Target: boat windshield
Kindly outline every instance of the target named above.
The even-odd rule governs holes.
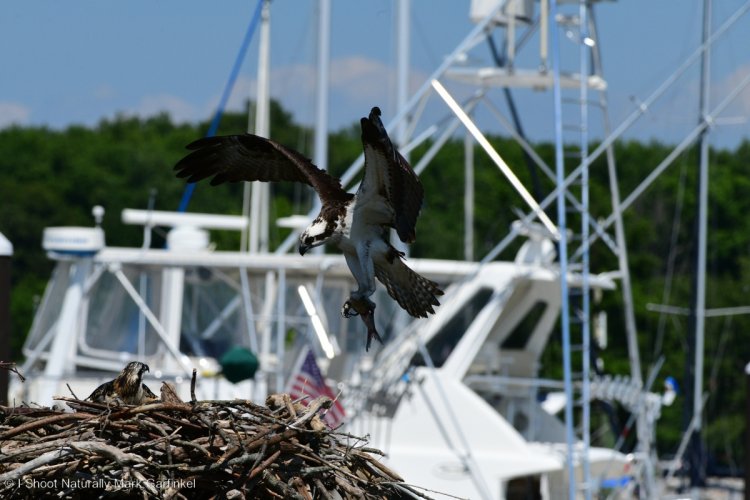
[[[481,311],[487,304],[493,295],[493,289],[489,288],[480,288],[465,304],[429,341],[426,346],[434,364],[438,368],[442,366],[448,358],[470,325]],[[422,365],[425,363],[420,359],[415,359],[412,364],[417,365]],[[421,358],[421,354],[417,353],[417,358]]]

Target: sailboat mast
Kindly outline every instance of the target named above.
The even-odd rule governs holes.
[[[691,488],[705,486],[705,465],[703,449],[701,441],[703,394],[703,376],[704,354],[706,266],[708,193],[708,182],[709,126],[701,132],[699,140],[700,161],[697,187],[698,209],[696,216],[697,228],[694,272],[693,305],[690,318],[693,354],[693,359],[688,358],[685,363],[689,366],[693,360],[693,385],[690,400],[692,407],[693,431],[687,456],[689,464]],[[711,46],[707,44],[711,29],[711,0],[703,0],[703,19],[702,42],[704,46],[701,58],[700,99],[700,112],[699,123],[703,122],[709,114]],[[689,376],[690,368],[685,371]],[[686,412],[691,410],[687,407]]]
[[[328,100],[330,49],[330,32],[331,4],[330,0],[318,0],[318,23],[317,72],[314,141],[314,163],[322,168],[327,168],[328,154]]]
[[[269,137],[270,127],[269,96],[270,76],[270,0],[264,0],[261,13],[256,106],[254,133],[264,137]],[[244,205],[246,208],[248,197],[250,202],[249,210],[250,214],[249,243],[248,249],[250,253],[268,252],[268,206],[270,199],[269,185],[265,183],[245,183]],[[249,190],[252,194],[247,196]]]

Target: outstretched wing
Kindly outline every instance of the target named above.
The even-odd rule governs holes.
[[[299,182],[312,186],[319,195],[324,203],[328,200],[337,200],[350,197],[342,188],[339,180],[316,166],[308,159],[296,151],[272,140],[251,134],[208,137],[197,140],[186,146],[192,151],[174,166],[178,177],[187,178],[187,182],[196,182],[212,176],[210,185],[217,185],[225,182],[256,181],[274,182],[281,181]]]
[[[412,243],[416,236],[416,223],[423,201],[424,191],[419,179],[407,161],[393,146],[381,121],[379,108],[375,107],[371,111],[368,118],[361,118],[362,138],[365,160],[365,174],[357,196],[362,200],[363,209],[367,210],[368,203],[375,212],[370,219],[395,228],[400,239],[406,243]],[[389,209],[384,211],[381,203],[373,202],[378,198],[383,198]]]
[[[156,401],[154,400],[158,400],[158,398],[149,388],[145,383],[142,383],[143,395],[143,399],[142,403]]]
[[[436,283],[420,275],[412,270],[401,260],[402,254],[392,247],[386,257],[375,261],[375,274],[379,281],[385,285],[390,296],[405,310],[414,317],[425,317],[434,312],[433,306],[441,305],[436,297],[443,295],[443,292]]]

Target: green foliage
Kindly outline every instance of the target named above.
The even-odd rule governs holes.
[[[52,266],[41,249],[42,228],[57,225],[92,225],[91,207],[100,203],[108,210],[103,225],[109,245],[140,245],[141,229],[120,224],[122,208],[146,208],[151,191],[156,191],[156,209],[176,210],[185,184],[173,175],[172,166],[185,152],[184,145],[204,135],[210,124],[174,125],[166,114],[147,119],[122,116],[103,121],[93,128],[72,126],[63,130],[12,127],[0,132],[0,230],[14,243],[12,311],[13,350],[17,354],[29,328],[36,298],[40,297]],[[697,154],[691,150],[676,161],[624,214],[642,364],[646,371],[662,354],[667,358],[658,380],[669,374],[682,381],[686,360],[688,318],[680,316],[661,317],[647,310],[647,303],[662,304],[669,259],[674,259],[674,274],[668,304],[686,307],[691,301]],[[750,282],[750,210],[749,141],[745,141],[733,151],[711,151],[707,307],[712,308],[746,305]],[[745,315],[729,318],[709,318],[706,322],[706,379],[711,396],[707,405],[705,440],[712,451],[729,452],[733,460],[740,461],[743,451],[740,446],[742,395],[742,369],[750,357],[750,344],[744,340],[750,321]],[[464,254],[464,144],[460,139],[450,141],[422,174],[426,197],[417,231],[419,238],[410,251],[414,257],[461,259]],[[506,235],[518,209],[526,206],[484,153],[476,147],[474,247],[475,257],[481,258]],[[614,145],[620,193],[629,194],[672,149],[659,143],[621,142]],[[629,367],[620,292],[607,293],[593,308],[609,312],[609,347],[602,355],[607,373],[629,374]],[[240,214],[243,186],[235,183],[212,188],[199,183],[190,205],[190,211]],[[339,177],[361,153],[360,128],[355,124],[329,136],[329,171]],[[310,156],[313,131],[294,122],[292,115],[274,102],[271,107],[272,137]],[[311,190],[291,183],[272,186],[271,220],[295,213],[306,213],[312,205]],[[590,186],[592,215],[601,222],[611,213],[608,169],[603,157],[592,164]],[[657,433],[660,452],[673,453],[682,432],[682,397],[672,407],[664,409]],[[535,184],[520,147],[508,138],[489,138],[527,187]],[[598,243],[590,251],[593,272],[615,270],[618,261],[605,245]],[[543,360],[544,376],[562,376],[560,339],[551,341]],[[223,119],[219,134],[244,133],[248,122],[246,113],[229,113]],[[211,234],[221,249],[238,248],[236,233]],[[554,147],[543,143],[536,150],[547,165],[554,165]],[[540,171],[536,173],[542,194],[550,193],[554,182]],[[281,242],[288,232],[271,225],[271,245]],[[410,154],[414,165],[431,144],[423,144]],[[500,257],[512,259],[519,243],[513,244]],[[568,226],[575,227],[581,222],[571,215]],[[553,205],[547,213],[556,218]]]

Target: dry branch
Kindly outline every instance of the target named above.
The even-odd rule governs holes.
[[[18,376],[21,381],[21,382],[25,382],[25,378],[18,370],[15,363],[13,362],[0,361],[0,369],[5,369],[14,373]]]

